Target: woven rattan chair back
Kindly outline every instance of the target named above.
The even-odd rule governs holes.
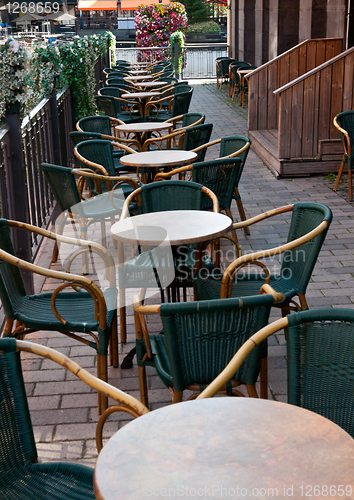
[[[144,213],[177,210],[200,210],[202,197],[201,185],[193,182],[177,181],[172,181],[156,182],[141,186],[142,212]]]
[[[108,140],[91,140],[85,141],[77,145],[77,150],[79,154],[89,161],[100,165],[104,167],[110,176],[114,176],[115,174],[114,164],[113,157],[113,150],[111,142]],[[90,165],[84,164],[86,168],[90,168]]]
[[[287,344],[288,393],[288,402],[320,414],[334,422],[345,430],[354,438],[354,310],[324,309],[323,310],[305,311],[288,316],[289,327],[286,332]]]
[[[171,116],[172,117],[178,116],[184,114],[188,112],[193,92],[193,87],[190,91],[181,93],[175,94],[173,101]]]
[[[187,128],[186,130],[184,139],[183,150],[193,150],[209,142],[213,128],[213,124],[209,123],[205,124],[206,123]],[[203,161],[205,157],[206,152],[206,148],[204,148],[198,152],[198,161]]]
[[[212,381],[224,368],[243,343],[259,329],[267,324],[273,300],[272,295],[264,295],[238,299],[231,299],[169,304],[162,304],[160,311],[164,334],[165,347],[170,366],[173,390],[182,391],[191,385],[198,384],[201,388]],[[255,355],[245,363],[235,375],[234,379],[253,386],[256,381],[260,370],[262,346],[256,348]]]
[[[54,165],[42,164],[41,167],[48,182],[55,198],[61,211],[70,210],[71,207],[75,206],[79,209],[81,200],[75,180],[71,168]]]
[[[225,209],[230,209],[235,187],[237,187],[241,176],[243,165],[242,160],[238,158],[232,158],[228,159],[220,159],[201,162],[193,164],[192,178],[194,182],[201,184],[211,189],[218,198],[220,210]],[[203,195],[202,210],[212,210],[212,201],[210,197]]]
[[[85,117],[79,120],[78,124],[81,130],[85,132],[94,132],[99,134],[108,135],[112,135],[111,127],[110,118],[109,116],[101,116],[95,115],[97,116],[91,116]]]
[[[283,260],[280,272],[280,282],[287,286],[291,285],[298,290],[300,294],[305,294],[306,289],[322,245],[328,230],[323,231],[313,239],[292,250],[290,250],[284,253]],[[288,242],[293,241],[318,227],[321,222],[326,221],[331,222],[332,218],[332,214],[328,207],[320,204],[310,203],[296,203],[292,212],[292,217],[288,235]]]
[[[205,119],[205,115],[203,113],[195,112],[184,113],[182,120],[182,128],[185,127],[190,126],[197,122],[197,121],[202,120],[201,123],[204,123]]]
[[[95,102],[99,111],[103,112],[106,116],[117,117],[118,113],[120,112],[120,108],[119,101],[115,101],[115,99],[111,97],[107,96],[94,96]]]
[[[91,132],[87,132],[71,131],[73,132],[69,132],[69,135],[72,143],[74,147],[81,142],[89,140],[100,139],[102,137],[101,133]]]
[[[244,136],[228,136],[222,138],[220,144],[220,149],[219,158],[223,157],[228,156],[238,151],[244,147],[247,143],[251,144],[250,139]],[[250,147],[241,153],[236,156],[241,159],[244,165],[248,155]]]
[[[110,85],[110,86],[99,89],[99,95],[106,96],[115,97],[120,98],[122,94],[123,94],[127,93],[123,90],[123,91],[117,86]]]
[[[6,317],[14,317],[18,305],[26,295],[25,287],[23,281],[19,268],[18,268],[3,260],[0,260],[0,296],[2,304],[4,308]],[[15,255],[15,253],[11,239],[8,225],[6,219],[0,219],[0,249],[12,255]]]

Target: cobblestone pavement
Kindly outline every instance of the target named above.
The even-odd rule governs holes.
[[[309,307],[354,307],[353,277],[354,273],[353,205],[349,203],[345,183],[341,184],[338,194],[331,191],[331,182],[322,176],[278,180],[251,150],[239,186],[247,218],[273,208],[300,201],[314,201],[328,205],[332,209],[334,218],[314,271],[307,293]],[[70,373],[48,361],[29,355],[23,355],[24,375],[40,460],[55,460],[74,461],[93,466],[97,455],[94,440],[97,417],[97,395]],[[214,82],[205,84],[194,82],[195,88],[190,110],[205,112],[207,121],[214,124],[212,139],[229,135],[245,135],[247,128],[247,111],[228,98],[226,86],[219,92]],[[250,236],[246,237],[241,231],[238,239],[244,251],[269,248],[285,242],[290,217],[286,215],[267,222],[260,227],[252,226]],[[286,401],[286,348],[283,334],[269,340],[269,396],[281,401]],[[30,335],[29,340],[39,342],[63,352],[94,373],[96,360],[93,350],[58,333],[42,332]],[[135,366],[128,370],[109,368],[109,382],[139,398],[137,371]],[[148,383],[151,410],[170,403],[170,394],[153,370],[148,370]],[[132,310],[128,307],[128,343],[120,348],[120,359],[133,347],[135,337]],[[108,437],[127,421],[127,416],[115,414],[106,425],[104,436]],[[39,259],[40,266],[49,266],[52,245],[46,243]],[[153,331],[159,331],[158,317],[149,321]],[[53,282],[49,280],[44,283],[44,290],[53,290]],[[217,157],[219,148],[215,147],[207,157]],[[235,204],[232,209],[236,220],[238,216]],[[273,320],[280,316],[277,311],[271,315]]]

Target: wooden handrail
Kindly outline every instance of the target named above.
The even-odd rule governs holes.
[[[345,57],[354,51],[354,46],[329,60],[324,63],[305,73],[304,74],[279,88],[274,91],[273,90],[273,94],[279,94],[284,91],[300,82],[305,79],[313,75],[341,59],[341,58]]]
[[[330,40],[341,40],[343,39],[339,37],[336,37],[332,38],[324,38],[308,39],[302,42],[283,53],[279,55],[267,62],[257,68],[253,71],[247,74],[247,78],[248,78],[266,67],[270,65],[276,61],[281,59],[285,56],[291,53],[296,50],[300,47],[310,42],[315,42],[323,40],[329,41]]]

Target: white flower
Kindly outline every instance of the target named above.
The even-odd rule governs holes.
[[[9,47],[13,52],[17,53],[19,49],[20,46],[18,41],[16,40],[12,40],[11,42],[10,40]]]

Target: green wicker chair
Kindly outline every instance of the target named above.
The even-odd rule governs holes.
[[[229,95],[232,99],[233,100],[237,89],[239,88],[240,84],[239,73],[238,75],[237,70],[241,67],[249,66],[251,64],[245,61],[235,61],[229,65]]]
[[[114,198],[114,205],[112,204],[111,199],[107,192],[107,182],[105,195],[91,197],[87,200],[83,200],[76,183],[74,176],[78,171],[67,167],[47,164],[43,163],[41,167],[46,178],[53,193],[61,213],[57,221],[57,234],[63,234],[65,225],[71,224],[71,221],[77,221],[80,229],[80,239],[87,239],[87,230],[90,225],[96,223],[100,223],[101,231],[101,244],[105,247],[107,246],[106,237],[106,228],[105,219],[109,218],[113,221],[115,217],[120,215],[124,202],[123,196],[118,193]],[[119,177],[120,182],[124,182],[131,186],[131,190],[137,189],[138,185],[134,180],[126,177]],[[87,254],[83,255],[83,274],[88,274],[88,269]],[[55,244],[52,257],[52,262],[56,262],[58,255],[58,248]],[[82,176],[84,180],[90,179],[94,182],[92,178],[88,177],[86,173],[79,171]]]
[[[205,123],[186,128],[184,137],[184,141],[181,149],[191,151],[193,151],[209,141],[212,133],[213,124],[209,123],[205,124]],[[197,152],[199,162],[204,161],[206,150],[207,149],[203,149]]]
[[[132,102],[124,99],[114,97],[97,95],[98,96],[94,96],[95,102],[99,110],[107,116],[113,117],[123,121],[126,123],[132,123],[136,122],[141,121],[142,112],[141,108],[141,104],[136,101]],[[122,109],[122,105],[126,105],[129,109],[125,111]],[[136,110],[133,109],[133,105],[139,109]]]
[[[0,414],[0,500],[94,500],[93,481],[94,469],[78,464],[63,462],[36,463],[38,459],[36,447],[21,366],[20,351],[28,352],[46,357],[66,368],[91,387],[115,399],[119,404],[115,411],[124,411],[137,417],[149,411],[136,399],[109,385],[103,383],[66,356],[52,349],[36,344],[8,338],[0,338],[0,395],[1,399]],[[102,435],[98,432],[97,437],[98,450],[102,447]]]
[[[287,349],[288,403],[301,407],[319,414],[334,422],[341,427],[354,438],[354,311],[347,309],[334,309],[326,308],[297,312],[268,325],[249,339],[246,343],[238,352],[228,366],[198,398],[213,397],[228,379],[237,372],[249,353],[271,335],[284,328],[286,333]]]
[[[354,111],[347,111],[338,114],[334,119],[334,126],[338,129],[340,133],[344,151],[343,157],[335,183],[333,190],[336,191],[346,162],[348,163],[348,178],[349,198],[350,203],[353,199],[352,176],[352,165],[354,154],[354,148],[352,152],[352,147],[351,143],[354,142]]]
[[[229,65],[237,60],[227,57],[224,58],[220,58],[219,60],[215,60],[216,66],[217,88],[221,89],[221,88],[223,84],[228,82],[229,76]]]
[[[242,169],[243,170],[248,154],[250,148],[251,142],[246,136],[228,136],[220,139],[214,140],[195,149],[195,150],[200,156],[204,149],[204,155],[206,154],[207,148],[220,143],[219,158],[227,158],[236,157],[241,158],[242,162],[243,162]],[[245,213],[238,187],[235,187],[233,198],[236,201],[241,221],[245,221],[246,219]],[[246,235],[250,234],[248,226],[244,226],[244,231]]]
[[[223,370],[243,343],[258,330],[267,324],[270,311],[275,299],[270,293],[251,297],[208,301],[160,304],[162,306],[141,306],[137,300],[135,306],[136,332],[136,347],[141,400],[148,407],[148,396],[145,371],[147,366],[154,367],[162,381],[172,391],[172,403],[181,402],[184,390],[201,391]],[[258,398],[255,386],[261,367],[261,358],[266,356],[266,346],[258,346],[252,358],[227,380],[222,390],[230,395],[241,395],[234,387],[246,384],[250,396]],[[148,335],[144,313],[152,314],[160,313],[164,332],[158,335]],[[262,369],[262,377],[267,375]],[[267,382],[262,378],[262,384]],[[195,394],[189,399],[195,398]]]
[[[213,211],[218,212],[218,205],[216,196],[208,189],[194,182],[176,181],[168,181],[164,182],[157,182],[142,185],[127,198],[122,211],[120,221],[128,216],[128,208],[134,200],[138,200],[138,213],[145,213],[176,210],[200,210],[202,205],[203,195],[206,193],[213,201]],[[118,269],[119,283],[119,290],[121,339],[125,339],[126,333],[125,290],[131,288],[159,287],[154,275],[152,281],[147,283],[147,277],[146,266],[151,267],[151,261],[147,251],[137,257]],[[174,264],[176,268],[184,267],[184,262],[179,261],[184,258],[183,252],[175,252],[175,258],[176,260]],[[167,262],[165,266],[170,266],[171,262]],[[176,273],[176,279],[178,279],[178,273]],[[162,298],[164,292],[161,290]]]
[[[138,152],[142,149],[139,141],[133,138],[120,137],[114,127],[126,124],[122,121],[112,117],[96,115],[82,118],[77,122],[76,127],[77,131],[83,132],[100,134],[100,137],[96,136],[91,138],[108,140],[122,144],[134,149],[135,148]],[[123,150],[113,150],[113,157],[115,160],[115,165],[116,171],[122,170],[122,164],[120,164],[119,159],[126,152]]]
[[[107,358],[109,342],[111,346],[111,362],[114,366],[118,366],[118,351],[116,307],[117,291],[115,284],[115,267],[113,259],[107,250],[97,243],[66,237],[19,222],[0,219],[0,296],[6,318],[3,336],[17,338],[33,332],[42,330],[59,332],[92,347],[97,352],[97,377],[107,382]],[[98,254],[103,261],[110,284],[109,288],[103,292],[88,278],[64,272],[48,270],[15,257],[14,250],[10,235],[10,228],[15,228],[32,232],[59,242],[65,242],[79,247],[77,255],[88,251]],[[43,293],[27,295],[21,275],[20,269],[26,269],[31,272],[57,280],[61,282],[53,293]],[[108,398],[99,395],[98,406],[99,414],[108,407]],[[86,337],[79,334],[89,334],[92,338],[90,342]],[[68,287],[80,291],[70,292],[65,291]],[[70,271],[70,265],[66,270]]]
[[[74,149],[74,154],[82,164],[82,168],[90,168],[94,171],[98,169],[102,172],[112,176],[118,175],[123,172],[135,172],[137,168],[126,166],[120,163],[119,159],[121,156],[116,156],[113,146],[119,147],[130,154],[135,153],[135,151],[128,147],[118,143],[113,143],[109,140],[94,139],[80,142]],[[105,192],[106,188],[103,186],[101,191]],[[127,188],[127,193],[132,191]]]
[[[192,97],[193,92],[193,88],[187,92],[179,93],[171,96],[171,104],[170,102],[171,111],[169,112],[162,109],[161,105],[166,99],[153,100],[149,101],[145,106],[145,113],[146,121],[165,121],[171,118],[178,116],[182,114],[188,113],[189,107]]]
[[[240,104],[244,107],[245,94],[248,92],[248,78],[245,77],[241,78],[241,79],[239,87],[240,91]],[[237,69],[239,70],[250,70],[257,69],[257,66],[251,65],[245,65],[247,66],[242,66]]]
[[[247,221],[233,224],[235,230],[249,224],[258,222],[276,215],[292,211],[292,217],[286,244],[267,250],[255,252],[238,258],[226,268],[224,274],[212,273],[207,269],[201,269],[196,273],[194,288],[196,297],[201,300],[219,298],[248,296],[257,294],[264,282],[269,283],[276,291],[284,294],[285,300],[279,305],[284,315],[294,308],[298,310],[307,308],[305,292],[322,245],[332,219],[332,211],[324,205],[313,203],[297,203],[261,214]],[[266,265],[258,260],[284,254],[281,268],[279,273],[270,273]],[[244,273],[244,266],[251,266],[249,272]],[[297,295],[301,303],[297,304],[294,299]]]

